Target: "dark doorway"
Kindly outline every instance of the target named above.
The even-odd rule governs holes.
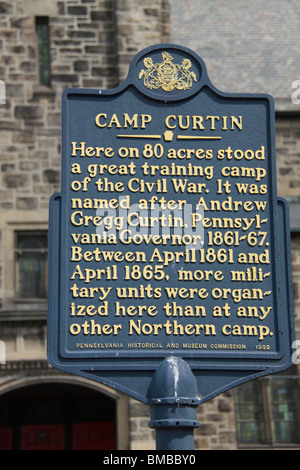
[[[52,384],[48,383],[21,388],[0,396],[0,450],[112,450],[116,448],[116,414],[115,401],[103,394],[80,386],[61,384]]]

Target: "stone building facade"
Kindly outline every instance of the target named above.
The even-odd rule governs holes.
[[[111,431],[109,445],[122,449],[155,449],[153,432],[148,428],[149,410],[145,405],[107,387],[61,373],[49,366],[46,356],[46,331],[47,297],[40,290],[34,299],[27,295],[31,287],[20,277],[26,262],[26,249],[32,250],[30,234],[37,244],[38,262],[47,267],[47,253],[48,208],[50,195],[60,190],[60,100],[62,91],[67,87],[114,88],[126,78],[130,61],[137,52],[149,45],[171,42],[187,46],[199,53],[206,63],[212,84],[224,91],[266,92],[274,95],[276,104],[278,194],[288,198],[291,208],[294,297],[297,334],[300,338],[300,227],[299,214],[300,188],[300,105],[291,103],[292,81],[297,79],[298,42],[299,7],[294,0],[287,9],[283,0],[270,9],[265,1],[245,2],[219,2],[164,0],[8,0],[0,2],[0,78],[5,84],[5,103],[0,104],[0,340],[5,344],[5,360],[0,366],[0,448],[15,448],[26,445],[29,433],[35,436],[37,446],[42,446],[47,432],[60,434],[60,445],[71,447],[70,428],[79,429],[73,438],[80,449],[81,423],[92,418],[88,403],[96,403],[98,421],[105,421]],[[238,435],[235,391],[231,390],[198,408],[200,428],[195,431],[195,449],[237,449],[243,446]],[[78,416],[75,424],[62,410],[67,396],[71,396],[74,408],[79,402],[87,414]],[[26,405],[37,415],[36,422],[23,412]],[[49,57],[41,54],[41,40],[48,47]],[[40,66],[42,60],[49,73],[42,76]],[[68,430],[67,437],[58,425],[63,421]],[[49,416],[54,409],[58,419],[53,423]],[[44,417],[49,428],[40,429]],[[299,441],[295,440],[287,445],[298,447]],[[293,380],[298,377],[297,371],[291,371]],[[17,409],[23,421],[18,422],[17,413]],[[234,8],[234,3],[241,3],[240,8]],[[280,40],[284,47],[275,47]],[[267,445],[277,445],[269,439]],[[282,24],[282,11],[286,18]]]

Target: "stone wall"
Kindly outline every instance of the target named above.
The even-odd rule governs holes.
[[[228,391],[198,407],[197,412],[198,419],[200,426],[194,430],[195,450],[232,450],[237,449],[237,447],[234,406],[234,395],[233,391]],[[150,450],[155,449],[155,431],[148,428],[148,423],[150,419],[150,412],[149,407],[134,400],[130,400],[130,441],[132,450]]]
[[[1,56],[0,79],[6,83],[6,103],[0,106],[0,211],[43,212],[43,222],[47,223],[47,215],[49,199],[52,194],[60,190],[60,144],[61,122],[60,102],[62,90],[68,87],[102,88],[107,89],[114,88],[126,78],[130,61],[137,51],[151,44],[166,41],[167,27],[163,25],[168,13],[167,2],[163,0],[121,0],[77,0],[67,1],[49,0],[45,2],[34,0],[0,1],[0,52]],[[35,16],[48,16],[50,29],[51,87],[39,84],[38,49]],[[2,243],[0,267],[0,277],[5,268],[1,266],[6,248]],[[5,298],[4,288],[0,281],[0,298]],[[0,234],[5,228],[2,223]]]
[[[283,118],[278,117],[276,120],[276,151],[277,181],[278,195],[287,198],[290,202],[290,207],[291,219],[293,215],[292,211],[299,211],[300,189],[300,125],[299,120],[291,117]],[[297,339],[300,335],[300,232],[299,234],[300,227],[294,227],[299,231],[292,232],[291,238],[292,252],[292,268],[294,295],[294,305]]]
[[[18,363],[22,364],[31,361],[29,374],[40,373],[39,362],[46,363],[46,303],[25,305],[15,302],[14,269],[14,229],[47,229],[49,199],[52,194],[60,191],[60,180],[61,92],[68,87],[77,87],[106,89],[115,88],[126,78],[130,61],[138,51],[152,44],[168,41],[168,0],[71,0],[67,1],[51,0],[8,0],[0,2],[0,79],[6,84],[6,103],[0,105],[0,314],[1,340],[5,341],[7,365],[2,365],[1,379],[5,381],[8,374],[11,384],[14,380],[19,384],[26,383],[26,366],[21,375],[15,374],[13,369],[19,369]],[[41,85],[39,80],[38,47],[35,16],[48,16],[50,31],[51,86]],[[153,448],[152,432],[147,427],[148,419],[144,415],[147,408],[132,400],[131,411],[125,416],[130,423],[131,448]],[[128,426],[123,426],[123,434]]]
[[[199,450],[233,450],[237,448],[235,419],[234,406],[234,392],[230,390],[198,407],[198,420],[200,423],[200,427],[196,429],[194,434],[195,438],[195,448]]]
[[[114,88],[125,79],[130,61],[137,51],[150,44],[160,42],[166,39],[166,28],[162,26],[167,13],[166,2],[159,0],[128,1],[76,0],[67,2],[57,1],[43,2],[43,13],[38,10],[38,15],[47,15],[49,9],[51,68],[51,88],[39,84],[38,55],[37,35],[35,29],[36,1],[15,0],[11,2],[0,2],[0,49],[2,61],[0,76],[6,85],[6,104],[0,107],[0,164],[1,176],[0,205],[1,209],[37,210],[48,207],[49,196],[60,188],[60,99],[63,89],[69,87]]]
[[[132,399],[130,399],[129,404],[130,428],[130,434],[131,450],[155,450],[155,431],[149,428],[148,424],[150,420],[150,410],[148,406],[142,403]]]
[[[277,176],[277,180],[278,194],[285,197],[295,198],[300,196],[300,125],[299,120],[291,117],[283,118],[278,117],[276,120],[276,154]]]
[[[292,262],[293,284],[293,296],[295,316],[295,320],[296,338],[299,339],[300,337],[300,233],[296,233],[292,235],[291,245],[292,249]]]

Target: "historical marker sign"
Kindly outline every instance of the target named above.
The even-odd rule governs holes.
[[[133,60],[127,80],[116,90],[69,89],[64,92],[62,103],[62,193],[52,196],[51,205],[50,277],[48,339],[49,360],[57,367],[112,385],[145,402],[151,376],[165,357],[178,356],[187,361],[196,376],[203,379],[199,391],[204,401],[227,388],[250,378],[289,367],[293,334],[293,319],[287,211],[285,201],[277,199],[275,158],[274,107],[272,98],[267,95],[227,94],[215,89],[208,79],[203,61],[193,51],[168,43],[142,50]]]

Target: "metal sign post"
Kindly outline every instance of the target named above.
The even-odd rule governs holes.
[[[196,415],[197,406],[225,391],[246,381],[285,369],[291,365],[291,351],[294,334],[288,211],[287,202],[277,197],[275,157],[274,107],[272,97],[264,94],[230,94],[219,91],[210,83],[204,62],[194,51],[172,44],[161,44],[144,49],[133,59],[126,82],[114,90],[70,89],[64,91],[62,101],[62,192],[52,196],[50,203],[48,358],[54,367],[95,380],[117,389],[151,406],[150,426],[156,429],[158,448],[193,448],[193,429],[199,425]]]
[[[170,356],[163,361],[154,375],[149,390],[149,403],[151,406],[151,420],[148,426],[156,430],[156,446],[157,450],[194,450],[194,429],[200,425],[197,419],[197,407],[200,402],[198,395],[196,379],[188,365],[185,361],[178,357],[174,356]]]

